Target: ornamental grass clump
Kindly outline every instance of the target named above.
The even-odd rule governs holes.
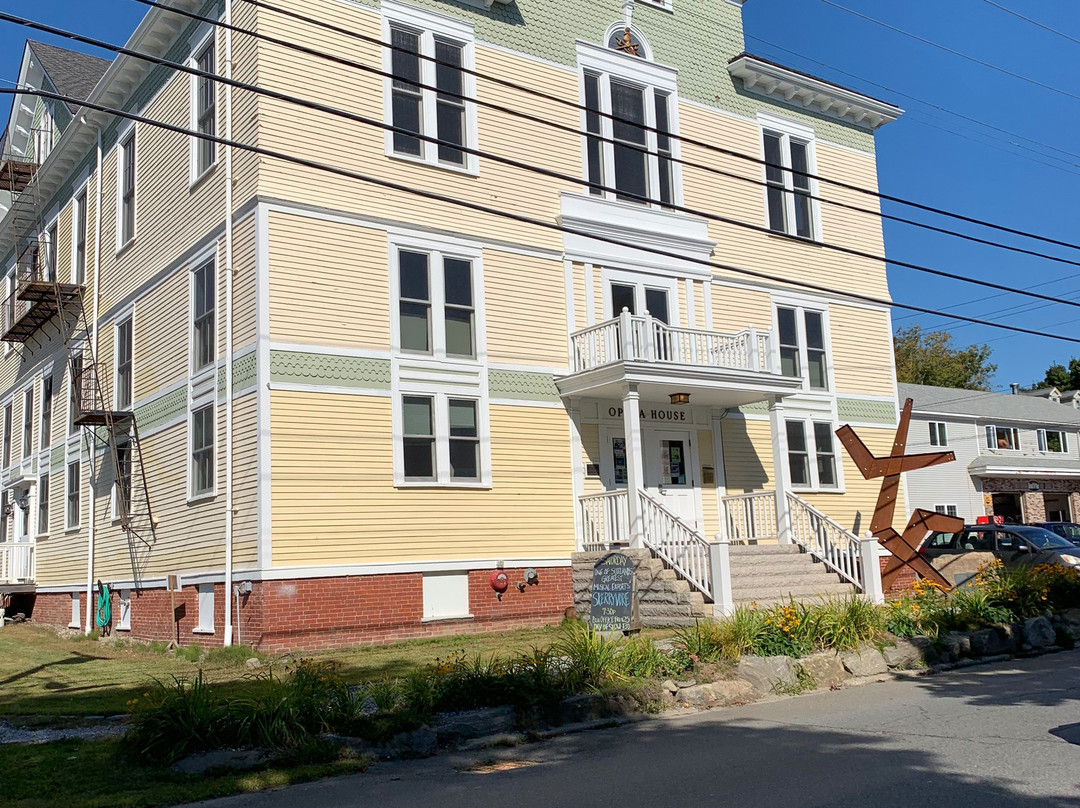
[[[1041,614],[1051,608],[1050,593],[1050,577],[1056,574],[1050,565],[1007,567],[998,559],[980,567],[974,579],[975,587],[985,592],[990,602],[997,606],[1004,607],[1017,617],[1023,619]]]
[[[762,611],[761,629],[751,650],[754,654],[760,656],[787,656],[798,657],[806,655],[812,651],[812,645],[806,635],[808,623],[807,616],[808,609],[792,600],[787,604],[780,604]]]

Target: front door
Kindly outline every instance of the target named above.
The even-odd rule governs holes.
[[[679,430],[645,431],[645,486],[650,495],[657,500],[689,526],[695,529],[699,527],[695,470],[692,460],[691,432]]]

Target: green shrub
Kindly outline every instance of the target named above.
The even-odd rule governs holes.
[[[622,676],[616,663],[619,641],[607,639],[584,623],[568,623],[562,628],[560,636],[552,646],[553,653],[564,658],[565,674],[565,685],[570,691],[579,692],[597,689]]]
[[[718,661],[722,655],[726,621],[710,620],[697,620],[693,625],[679,629],[675,637],[676,644],[687,654],[691,662],[698,663],[710,663]]]
[[[1016,618],[1009,608],[996,604],[986,592],[977,588],[956,590],[947,600],[946,627],[952,630],[967,630],[976,629],[999,623],[1010,622]]]
[[[858,595],[852,595],[842,598],[829,598],[805,608],[802,614],[801,639],[810,648],[853,650],[863,643],[872,641],[882,630],[883,622],[881,611],[868,600]]]
[[[179,646],[175,649],[174,654],[175,658],[185,660],[191,662],[199,662],[203,655],[203,649],[198,645]]]
[[[248,659],[255,658],[262,660],[264,656],[248,646],[238,645],[231,646],[221,646],[208,649],[205,654],[205,661],[209,664],[242,666]]]
[[[732,615],[716,624],[717,658],[736,662],[741,656],[754,653],[766,631],[765,615],[754,607],[737,606]]]
[[[628,677],[639,678],[666,678],[676,676],[686,671],[691,663],[690,657],[686,654],[666,653],[657,648],[648,638],[637,636],[626,641],[618,651],[616,662],[619,672]]]
[[[135,757],[143,760],[169,764],[193,752],[214,748],[222,743],[223,703],[207,685],[201,671],[193,680],[174,677],[170,683],[157,682],[144,694],[142,700],[134,698],[127,705],[133,713],[133,724],[126,736],[127,747]]]

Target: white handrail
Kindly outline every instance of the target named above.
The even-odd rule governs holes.
[[[0,546],[0,583],[11,584],[33,582],[35,578],[35,544],[25,542],[2,542]]]
[[[768,491],[726,496],[722,499],[729,540],[733,542],[747,542],[753,540],[776,541],[779,536],[775,495],[774,491]]]
[[[788,498],[791,510],[792,534],[793,540],[843,578],[860,589],[864,589],[860,573],[860,545],[858,537],[796,495],[788,493]]]
[[[643,539],[646,545],[693,586],[709,597],[713,598],[709,549],[709,542],[695,530],[644,491],[639,489]]]
[[[607,550],[612,544],[628,542],[629,538],[626,491],[622,490],[605,492],[579,498],[579,506],[583,531],[582,542],[582,551]]]

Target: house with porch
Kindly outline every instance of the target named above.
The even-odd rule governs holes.
[[[127,46],[159,61],[118,54],[57,120],[48,151],[29,148],[25,134],[54,102],[32,91],[56,88],[24,63],[0,170],[12,202],[0,224],[0,249],[7,286],[0,361],[3,448],[0,595],[34,619],[91,629],[101,583],[113,593],[113,630],[183,642],[311,648],[558,621],[573,601],[572,555],[618,546],[644,550],[679,581],[680,618],[711,612],[719,602],[861,588],[857,552],[878,495],[842,452],[834,430],[851,423],[873,452],[888,451],[898,417],[885,263],[832,250],[834,245],[883,255],[881,221],[857,187],[876,189],[874,133],[902,113],[897,107],[745,52],[738,0],[497,0],[486,4],[445,0],[280,0],[276,10],[237,0],[165,0],[146,14]],[[731,542],[730,584],[715,580],[710,561]],[[812,566],[795,570],[754,556],[776,552]]]

